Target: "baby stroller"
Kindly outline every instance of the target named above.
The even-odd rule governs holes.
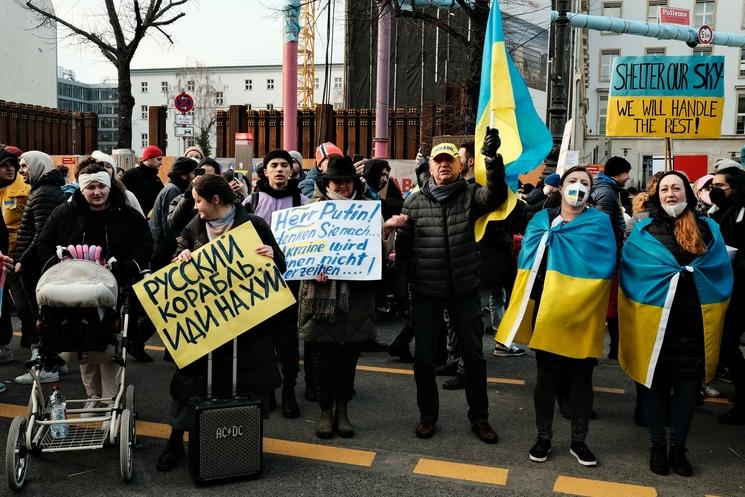
[[[120,455],[120,474],[125,483],[131,479],[133,462],[132,449],[135,444],[135,394],[133,385],[126,386],[126,352],[130,288],[120,288],[110,269],[90,260],[63,260],[43,273],[36,290],[41,337],[40,354],[27,362],[33,381],[26,416],[15,416],[8,434],[5,455],[5,470],[9,487],[13,490],[20,490],[26,478],[30,454],[98,449],[118,443]],[[54,367],[58,352],[75,352],[80,360],[86,352],[106,350],[109,345],[113,346],[115,362],[121,366],[117,375],[117,392],[115,398],[101,398],[98,404],[106,407],[84,408],[89,399],[66,399],[67,415],[65,420],[52,420],[51,407],[43,390],[39,375],[43,367]],[[52,426],[62,424],[67,425],[67,436],[54,438]]]

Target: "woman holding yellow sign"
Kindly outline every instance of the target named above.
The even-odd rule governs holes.
[[[179,250],[176,260],[190,261],[193,251],[244,223],[251,223],[264,244],[255,248],[256,253],[272,259],[281,272],[285,272],[285,259],[268,225],[259,217],[248,213],[245,207],[239,204],[228,182],[222,176],[209,174],[197,177],[193,183],[193,195],[198,215],[185,227],[177,241]],[[237,341],[237,393],[243,397],[254,397],[264,400],[281,382],[274,354],[274,342],[271,329],[265,322],[255,327],[251,332],[240,335]],[[159,457],[156,468],[161,471],[169,471],[175,468],[184,456],[183,435],[190,427],[191,406],[190,399],[200,396],[206,390],[207,357],[202,358],[175,372],[170,389],[172,398],[170,413],[171,435],[163,453]],[[233,345],[229,342],[213,350],[213,396],[217,398],[230,396],[232,382],[231,377]]]

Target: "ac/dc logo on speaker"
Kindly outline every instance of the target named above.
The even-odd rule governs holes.
[[[244,434],[244,429],[243,425],[234,425],[232,426],[218,427],[216,431],[216,439],[233,438],[242,437]]]

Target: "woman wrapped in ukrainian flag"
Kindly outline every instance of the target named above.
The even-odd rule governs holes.
[[[718,359],[723,323],[733,284],[732,268],[719,227],[713,220],[694,215],[697,201],[686,176],[672,170],[660,178],[657,191],[651,200],[657,211],[656,215],[637,224],[623,249],[620,271],[619,306],[620,346],[619,361],[626,374],[643,386],[644,409],[651,438],[650,470],[656,474],[667,475],[670,468],[679,475],[690,476],[693,470],[686,456],[686,445],[697,394],[702,381],[710,381],[714,375]],[[672,390],[672,427],[669,450],[665,426],[666,406]]]
[[[536,353],[537,378],[534,394],[534,403],[538,436],[529,454],[531,461],[545,462],[551,450],[552,425],[557,389],[563,381],[569,380],[572,430],[570,452],[582,466],[595,466],[598,460],[585,443],[593,400],[592,377],[597,358],[603,354],[605,323],[611,282],[616,266],[616,243],[609,215],[586,206],[592,186],[592,177],[584,167],[572,167],[560,179],[561,206],[542,210],[533,217],[526,230],[518,262],[518,273],[509,304],[495,339],[508,347],[515,341],[528,344]]]

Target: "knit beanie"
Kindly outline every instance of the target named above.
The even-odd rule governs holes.
[[[150,146],[145,147],[142,154],[142,162],[146,161],[150,159],[164,156],[163,152],[156,146],[152,145],[148,145]]]
[[[289,151],[289,153],[293,160],[301,166],[301,168],[303,167],[304,163],[302,155],[299,151],[292,150],[294,151]]]
[[[200,168],[204,166],[204,165],[208,165],[212,166],[215,170],[215,174],[220,175],[221,173],[221,165],[214,159],[209,157],[205,157],[199,162],[199,166]]]
[[[324,160],[330,156],[343,156],[343,152],[337,146],[330,142],[326,142],[317,147],[315,154],[315,158],[316,166],[319,166]]]
[[[199,153],[200,155],[200,161],[202,157],[203,158],[204,158],[204,154],[201,148],[197,146],[191,146],[186,149],[183,155],[187,156],[190,151],[195,151]]]
[[[631,167],[630,163],[625,159],[621,157],[616,156],[609,158],[606,162],[604,170],[604,174],[609,177],[613,177],[630,171]]]
[[[270,161],[277,158],[283,159],[292,167],[293,159],[289,152],[281,149],[277,149],[269,152],[264,156],[263,161],[263,166],[266,167]]]
[[[169,173],[169,176],[175,175],[180,176],[186,175],[196,170],[198,166],[197,162],[192,159],[185,157],[178,157],[171,166]]]
[[[543,184],[548,185],[554,187],[559,187],[560,183],[561,176],[557,173],[553,173],[546,177]]]

